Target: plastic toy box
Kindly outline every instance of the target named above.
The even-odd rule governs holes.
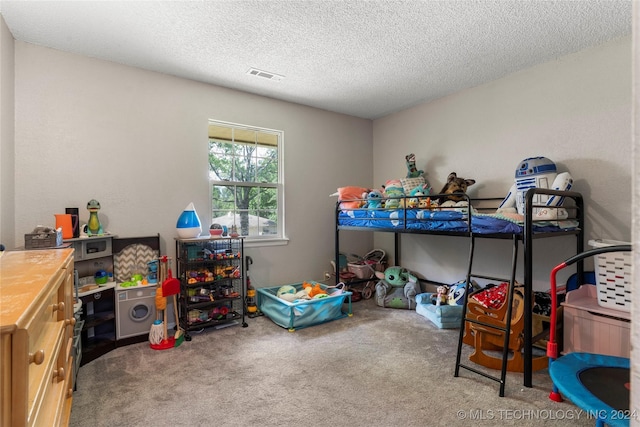
[[[323,298],[307,300],[300,300],[296,302],[289,302],[278,297],[277,292],[280,287],[262,288],[257,288],[257,304],[260,311],[276,324],[291,331],[320,324],[352,315],[351,292],[339,291],[320,283],[321,288],[328,292],[329,296]],[[302,283],[292,284],[296,291],[302,290]],[[318,282],[307,282],[314,285]]]
[[[597,299],[600,306],[628,312],[631,310],[631,252],[610,252],[594,256],[594,263],[597,291]],[[594,248],[599,248],[616,245],[629,245],[631,243],[604,239],[602,240],[590,240],[588,245]]]
[[[631,318],[630,313],[619,310],[603,307],[597,300],[597,291],[596,286],[585,284],[579,288],[568,292],[564,303],[562,303],[564,310],[563,319],[564,353],[579,352],[595,353],[629,358],[630,353],[630,332]]]

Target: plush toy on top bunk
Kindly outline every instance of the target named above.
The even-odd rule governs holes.
[[[414,153],[411,153],[406,156],[405,157],[407,169],[408,169],[407,178],[415,178],[420,176],[423,175],[424,171],[422,170],[418,170],[416,166],[415,157]]]
[[[385,209],[399,209],[400,207],[401,201],[405,194],[402,184],[400,180],[394,179],[396,180],[390,180],[385,183],[384,189],[385,205]]]
[[[467,188],[476,183],[475,179],[469,179],[458,177],[456,172],[451,172],[448,176],[447,181],[440,192],[443,196],[438,197],[438,203],[440,207],[445,207],[454,206],[459,202],[465,201],[463,195],[466,194]]]
[[[415,309],[415,296],[421,292],[417,277],[405,268],[394,266],[388,268],[383,272],[375,272],[376,276],[381,280],[376,285],[376,302],[378,306],[385,307],[403,309]]]
[[[383,201],[384,196],[381,190],[374,189],[370,191],[363,193],[362,198],[366,200],[366,201],[361,208],[374,209],[382,209],[384,206],[384,199]]]
[[[556,163],[545,157],[534,157],[523,160],[515,171],[515,181],[506,197],[502,202],[496,213],[525,215],[525,195],[530,188],[540,188],[567,191],[572,188],[573,180],[568,172],[557,174]],[[555,209],[535,208],[532,212],[537,219],[566,219],[568,215],[567,211],[562,208]],[[564,198],[556,196],[550,196],[542,194],[535,194],[532,200],[533,205],[544,205],[550,207],[562,206]]]

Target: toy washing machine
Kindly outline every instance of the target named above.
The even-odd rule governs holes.
[[[144,335],[148,335],[152,325],[156,318],[155,298],[157,289],[157,285],[151,285],[122,288],[119,284],[116,290],[116,340]]]
[[[115,306],[116,322],[116,340],[127,339],[127,343],[143,341],[148,336],[152,324],[156,319],[155,299],[157,288],[157,276],[152,268],[153,261],[158,259],[160,243],[159,235],[146,237],[118,238],[113,239],[114,265],[114,278],[117,284],[115,291],[116,302]],[[126,287],[121,285],[130,281],[133,276],[142,273],[149,284]]]

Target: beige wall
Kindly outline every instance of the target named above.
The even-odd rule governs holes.
[[[632,206],[636,207],[632,213],[633,224],[632,229],[632,240],[634,247],[632,267],[633,287],[634,295],[638,295],[640,287],[640,271],[637,267],[640,262],[640,210],[636,208],[640,206],[640,152],[639,148],[640,134],[640,33],[640,10],[634,1],[633,14],[633,37],[632,52],[633,62],[632,73],[633,131],[632,154]],[[640,393],[636,384],[640,384],[640,357],[636,349],[640,348],[640,316],[636,314],[640,312],[640,298],[634,297],[632,308],[631,343],[631,350],[632,368],[631,381],[634,385],[631,389],[631,413],[638,413],[640,409]],[[639,425],[638,420],[631,421],[631,425]]]
[[[14,233],[15,220],[14,197],[15,193],[14,182],[14,160],[15,156],[14,147],[14,40],[4,21],[0,15],[0,243],[9,248],[15,246]]]
[[[288,245],[248,249],[254,261],[251,271],[253,285],[268,286],[322,278],[334,254],[333,209],[335,199],[328,198],[343,182],[366,186],[372,181],[371,121],[324,111],[41,47],[23,42],[15,42],[16,88],[15,103],[16,177],[15,181],[16,215],[15,239],[18,243],[37,224],[53,225],[55,213],[64,212],[64,207],[80,207],[81,220],[88,220],[87,202],[94,197],[101,203],[100,217],[106,230],[123,237],[161,234],[164,252],[173,255],[176,219],[186,206],[192,201],[204,225],[210,224],[208,201],[207,125],[209,118],[284,130],[286,229]],[[353,244],[355,250],[363,253],[371,248],[372,237],[364,236]]]
[[[439,191],[451,170],[478,183],[470,188],[470,194],[483,197],[504,197],[513,183],[515,170],[522,159],[543,155],[554,161],[560,171],[569,171],[575,180],[574,189],[584,194],[586,205],[586,239],[599,238],[630,241],[631,227],[631,38],[628,37],[519,72],[481,86],[463,91],[431,103],[418,106],[374,121],[374,179],[376,186],[388,179],[405,175],[404,155],[413,152],[435,190]],[[403,237],[402,264],[436,281],[450,283],[464,278],[469,243],[463,238],[420,236]],[[575,251],[575,239],[535,241],[539,248],[535,260],[536,288],[547,289],[550,269]],[[507,242],[480,241],[475,259],[476,273],[508,275],[511,245]],[[388,236],[378,235],[375,246],[391,247]],[[518,275],[522,281],[523,273],[521,268]]]

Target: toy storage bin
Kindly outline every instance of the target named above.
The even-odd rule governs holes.
[[[352,315],[351,298],[352,292],[338,292],[323,298],[307,300],[301,300],[297,302],[288,302],[276,296],[279,287],[257,288],[257,302],[259,309],[263,313],[276,324],[291,331],[302,328],[316,325]],[[296,291],[302,290],[302,283],[292,284]],[[333,291],[323,284],[319,286],[328,292]],[[306,282],[315,286],[318,282]],[[347,304],[346,311],[342,308],[345,303]]]
[[[628,358],[630,354],[630,313],[601,306],[596,298],[597,292],[596,286],[586,284],[575,290],[568,292],[565,301],[562,305],[564,309],[563,317],[564,341],[563,345],[564,353],[581,352],[601,354]]]
[[[629,312],[631,308],[631,252],[611,252],[594,256],[594,263],[597,291],[597,300],[599,305],[605,307]],[[629,245],[631,243],[611,240],[590,240],[588,245],[594,248],[599,248],[617,245]]]
[[[62,245],[63,241],[61,228],[57,230],[54,230],[48,233],[38,234],[25,234],[25,249],[31,249],[54,248]]]

